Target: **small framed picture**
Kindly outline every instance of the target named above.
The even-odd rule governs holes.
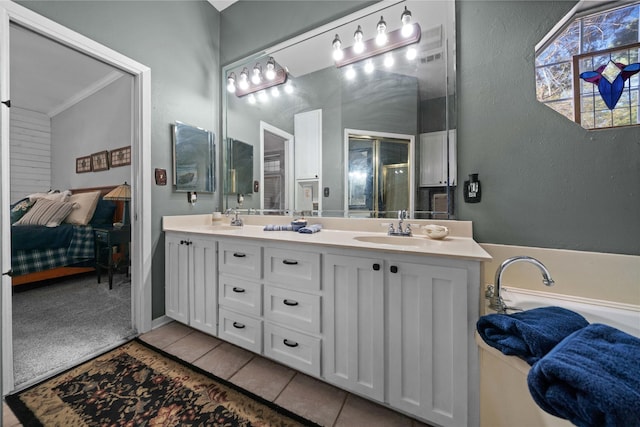
[[[92,170],[91,163],[91,156],[83,156],[85,157],[80,157],[76,158],[76,173],[84,173],[89,172]]]
[[[92,169],[94,172],[108,170],[109,168],[108,158],[109,152],[105,150],[105,151],[100,152],[92,154],[91,157]]]
[[[131,164],[131,146],[128,146],[116,149],[110,151],[110,167],[116,167],[123,166]]]

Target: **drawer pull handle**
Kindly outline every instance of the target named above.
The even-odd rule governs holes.
[[[296,302],[298,301],[286,299],[282,302],[286,305],[289,306],[296,306],[300,303]]]
[[[283,342],[286,346],[294,348],[298,346],[299,345],[298,343],[293,341],[289,341],[288,339],[284,339]]]
[[[391,273],[397,273],[398,271],[398,267],[396,266],[391,266],[390,269]]]
[[[245,291],[245,289],[238,287],[233,287],[233,292],[240,293],[244,293]]]
[[[233,328],[234,327],[238,329],[244,329],[245,327],[245,325],[238,322],[234,322],[233,324]]]
[[[297,265],[298,263],[298,261],[292,260],[288,260],[286,259],[282,261],[284,263],[282,264],[289,265]]]
[[[242,258],[246,257],[246,254],[242,253],[234,253],[233,256],[238,258]]]
[[[378,263],[374,263],[373,266],[373,270],[375,271],[379,271],[380,269],[380,264]]]

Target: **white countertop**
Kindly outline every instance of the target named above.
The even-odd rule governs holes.
[[[311,234],[304,234],[291,231],[264,231],[264,224],[288,224],[292,218],[268,216],[240,216],[246,224],[240,227],[229,227],[229,218],[213,223],[210,215],[163,216],[163,230],[226,237],[253,239],[269,241],[319,245],[337,247],[433,256],[439,256],[483,261],[493,259],[488,253],[467,234],[471,233],[470,223],[454,221],[422,220],[408,220],[404,223],[415,224],[413,237],[395,237],[395,241],[408,244],[386,244],[356,240],[362,237],[386,237],[386,226],[391,220],[375,220],[339,218],[307,218],[309,225],[319,223],[323,225],[322,231]],[[433,240],[424,235],[419,225],[436,224],[448,226],[451,231],[450,235],[441,240]],[[398,223],[393,221],[394,226]]]

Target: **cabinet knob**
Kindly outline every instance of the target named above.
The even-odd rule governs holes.
[[[300,303],[296,302],[298,301],[286,299],[282,302],[286,305],[289,306],[296,306]]]
[[[245,327],[245,325],[238,322],[234,322],[233,324],[233,328],[234,327],[238,329],[244,329]]]
[[[291,260],[284,259],[282,262],[283,264],[288,265],[297,265],[299,261]]]
[[[242,258],[246,257],[246,254],[242,253],[234,253],[233,256],[238,258]]]
[[[289,341],[288,339],[284,339],[283,342],[286,346],[294,348],[298,346],[299,345],[298,343],[293,341]]]
[[[233,292],[238,293],[244,293],[245,291],[245,289],[238,287],[233,287]]]
[[[398,267],[396,266],[391,266],[390,269],[391,273],[397,273],[398,271]]]
[[[374,263],[373,266],[373,270],[375,271],[379,271],[380,269],[380,264],[378,263]]]

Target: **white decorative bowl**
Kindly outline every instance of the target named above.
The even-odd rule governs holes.
[[[439,240],[437,239],[442,239],[449,235],[449,230],[447,227],[433,224],[429,224],[422,227],[425,233],[429,238]]]

